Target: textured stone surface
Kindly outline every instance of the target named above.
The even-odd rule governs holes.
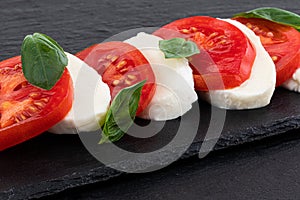
[[[197,158],[187,159],[158,172],[147,174],[121,176],[111,181],[101,182],[87,186],[65,191],[51,198],[58,199],[98,199],[102,200],[111,199],[117,200],[128,199],[137,200],[141,199],[146,200],[159,199],[157,200],[174,199],[202,199],[206,200],[215,199],[274,199],[299,199],[300,195],[299,187],[300,179],[299,160],[300,140],[294,137],[298,132],[290,132],[279,137],[278,136],[269,138],[265,141],[258,142],[212,153],[207,157],[201,160]]]
[[[0,21],[1,26],[0,39],[1,49],[0,60],[5,59],[18,54],[23,37],[27,34],[38,32],[46,33],[56,39],[67,51],[74,53],[92,44],[99,42],[112,35],[131,28],[160,26],[175,19],[198,14],[219,17],[229,17],[235,13],[261,6],[276,6],[300,13],[300,1],[252,1],[251,5],[248,1],[233,2],[228,0],[222,1],[194,1],[190,0],[180,1],[153,1],[139,0],[117,1],[102,0],[80,1],[39,1],[1,0]],[[91,156],[82,145],[78,136],[71,135],[65,136],[51,135],[47,133],[16,147],[0,153],[0,198],[22,199],[47,196],[67,189],[98,182],[103,182],[118,176],[122,173],[106,168]],[[227,111],[223,133],[214,149],[218,150],[259,140],[281,134],[285,135],[287,131],[298,129],[300,125],[300,98],[298,94],[278,89],[275,94],[271,104],[265,108],[247,111]],[[162,134],[151,139],[151,147],[148,140],[138,141],[127,138],[120,144],[125,147],[134,150],[145,148],[149,151],[153,148],[161,146],[172,137],[172,130],[179,121],[175,120],[169,123],[166,133],[170,132],[171,136]],[[200,128],[194,143],[181,159],[185,159],[197,155],[205,128],[205,120],[200,123]],[[138,163],[138,167],[142,167],[148,163],[158,164],[165,160],[171,159],[177,153],[176,152],[162,152],[151,158]],[[204,119],[209,116],[209,106],[200,101],[201,115]],[[128,161],[128,165],[136,165],[133,161]]]

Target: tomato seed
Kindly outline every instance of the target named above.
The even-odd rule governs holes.
[[[120,82],[119,80],[114,80],[112,83],[113,86],[117,86]]]
[[[127,85],[131,85],[132,83],[133,82],[127,79],[125,81],[126,86]]]
[[[49,101],[49,97],[40,99],[42,101],[46,103],[50,102]]]
[[[120,73],[124,73],[123,74],[127,72],[129,70],[126,68],[123,69],[122,70],[121,68]]]
[[[265,35],[270,38],[275,36],[274,35],[272,32],[271,32],[269,32]]]
[[[225,40],[221,40],[219,43],[224,45],[225,44],[228,42]]]
[[[218,33],[216,32],[214,32],[210,34],[209,37],[210,39],[218,35]]]
[[[278,56],[273,56],[271,57],[274,63],[275,62],[278,60]]]
[[[99,60],[98,58],[98,63],[100,63],[106,60],[102,59],[104,58],[100,58]]]
[[[29,94],[29,98],[30,97],[34,99],[38,98],[40,95],[39,93],[33,92]]]
[[[110,59],[114,56],[110,54],[106,56],[106,59],[110,60]]]
[[[28,107],[29,111],[33,112],[33,113],[37,111],[38,110],[37,107],[36,107],[33,105]]]
[[[214,42],[213,41],[209,41],[207,44],[208,47],[210,47],[214,45]]]
[[[259,32],[261,30],[257,27],[254,27],[253,30],[255,32]]]
[[[250,29],[254,28],[253,27],[251,23],[246,23],[246,26]]]
[[[17,117],[15,117],[14,121],[17,123],[19,123],[21,120]]]
[[[191,32],[187,29],[182,29],[181,32],[185,34],[187,34]]]
[[[199,30],[195,27],[191,27],[191,29],[193,32],[197,32]]]
[[[111,58],[111,62],[115,62],[118,58],[118,56],[114,56]]]
[[[124,61],[120,61],[117,65],[117,67],[116,65],[117,69],[119,69],[126,65],[127,63],[127,62],[123,60]]]
[[[36,102],[32,103],[40,108],[44,107],[45,103],[40,101],[34,101]]]
[[[28,118],[22,114],[20,114],[21,119],[24,120]]]
[[[136,76],[131,74],[130,74],[126,76],[129,78],[127,79],[132,80],[136,80]]]

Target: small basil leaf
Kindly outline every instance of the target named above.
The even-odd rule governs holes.
[[[159,47],[161,51],[165,54],[165,58],[184,58],[192,56],[192,55],[200,53],[200,52],[197,46],[194,42],[190,41],[186,41],[185,39],[181,38],[172,38],[174,39],[166,40],[160,40],[159,43]]]
[[[24,75],[28,82],[36,86],[44,89],[49,90],[55,85],[62,75],[64,70],[68,63],[67,57],[62,48],[58,43],[48,36],[40,33],[35,33],[32,35],[27,35],[24,39],[21,49],[22,67]]]
[[[272,21],[278,23],[286,25],[293,27],[299,31],[300,31],[300,16],[292,12],[277,8],[269,7],[264,7],[262,8],[255,9],[247,12],[237,13],[239,14],[234,15],[234,17],[255,18],[260,18]]]
[[[113,142],[117,141],[123,137],[125,133],[130,127],[133,123],[136,113],[141,94],[142,87],[143,87],[146,81],[143,81],[129,87],[123,89],[117,94],[112,102],[110,107],[106,115],[105,121],[102,130],[102,137],[99,143],[100,144],[108,142]]]

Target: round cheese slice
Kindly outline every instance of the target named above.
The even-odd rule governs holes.
[[[252,31],[242,24],[236,21],[228,19],[221,19],[228,22],[240,29],[249,39],[256,51],[256,56],[254,61],[249,79],[247,80],[239,86],[231,89],[219,90],[212,90],[208,92],[201,92],[200,96],[209,102],[213,105],[220,108],[229,109],[251,109],[263,107],[269,104],[275,89],[276,77],[276,71],[275,66],[272,60],[269,55],[265,50],[260,41],[259,37],[255,35]]]
[[[73,82],[74,92],[74,99],[72,107],[70,111],[64,119],[47,131],[58,134],[75,134],[79,132],[87,132],[94,131],[100,129],[102,123],[105,118],[106,113],[110,104],[111,97],[108,85],[103,82],[101,77],[94,69],[89,66],[84,62],[72,54],[66,53],[68,58],[68,64],[67,68],[69,71]]]
[[[149,62],[155,75],[157,88],[155,93],[149,105],[138,117],[160,121],[163,121],[173,119],[183,115],[192,108],[192,103],[196,101],[198,97],[194,90],[194,84],[191,67],[189,67],[188,60],[184,58],[176,58],[166,59],[163,53],[159,48],[159,42],[162,38],[149,34],[141,32],[136,36],[124,41],[134,46],[141,51]]]

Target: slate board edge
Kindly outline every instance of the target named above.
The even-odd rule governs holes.
[[[86,172],[80,172],[58,178],[16,188],[12,188],[8,190],[0,192],[0,199],[28,199],[45,197],[56,194],[65,190],[74,188],[90,184],[107,181],[117,177],[125,173],[103,166],[101,166]],[[236,130],[230,134],[223,134],[219,139],[213,150],[213,151],[220,150],[256,141],[277,135],[281,135],[289,131],[299,129],[300,127],[300,116],[294,116],[284,119],[278,120],[269,124],[264,124],[258,127],[253,127],[242,130]],[[198,155],[202,142],[194,142],[180,159],[181,160],[189,158]],[[154,165],[158,165],[162,162],[162,158],[165,160],[172,159],[172,156],[176,155],[176,150],[171,152],[162,152],[159,154],[164,156],[154,157],[151,161]],[[134,165],[136,163],[131,163],[127,161],[130,164]],[[149,158],[145,162],[149,163]],[[139,164],[139,168],[144,167]],[[241,134],[236,134],[235,132],[239,132]]]

